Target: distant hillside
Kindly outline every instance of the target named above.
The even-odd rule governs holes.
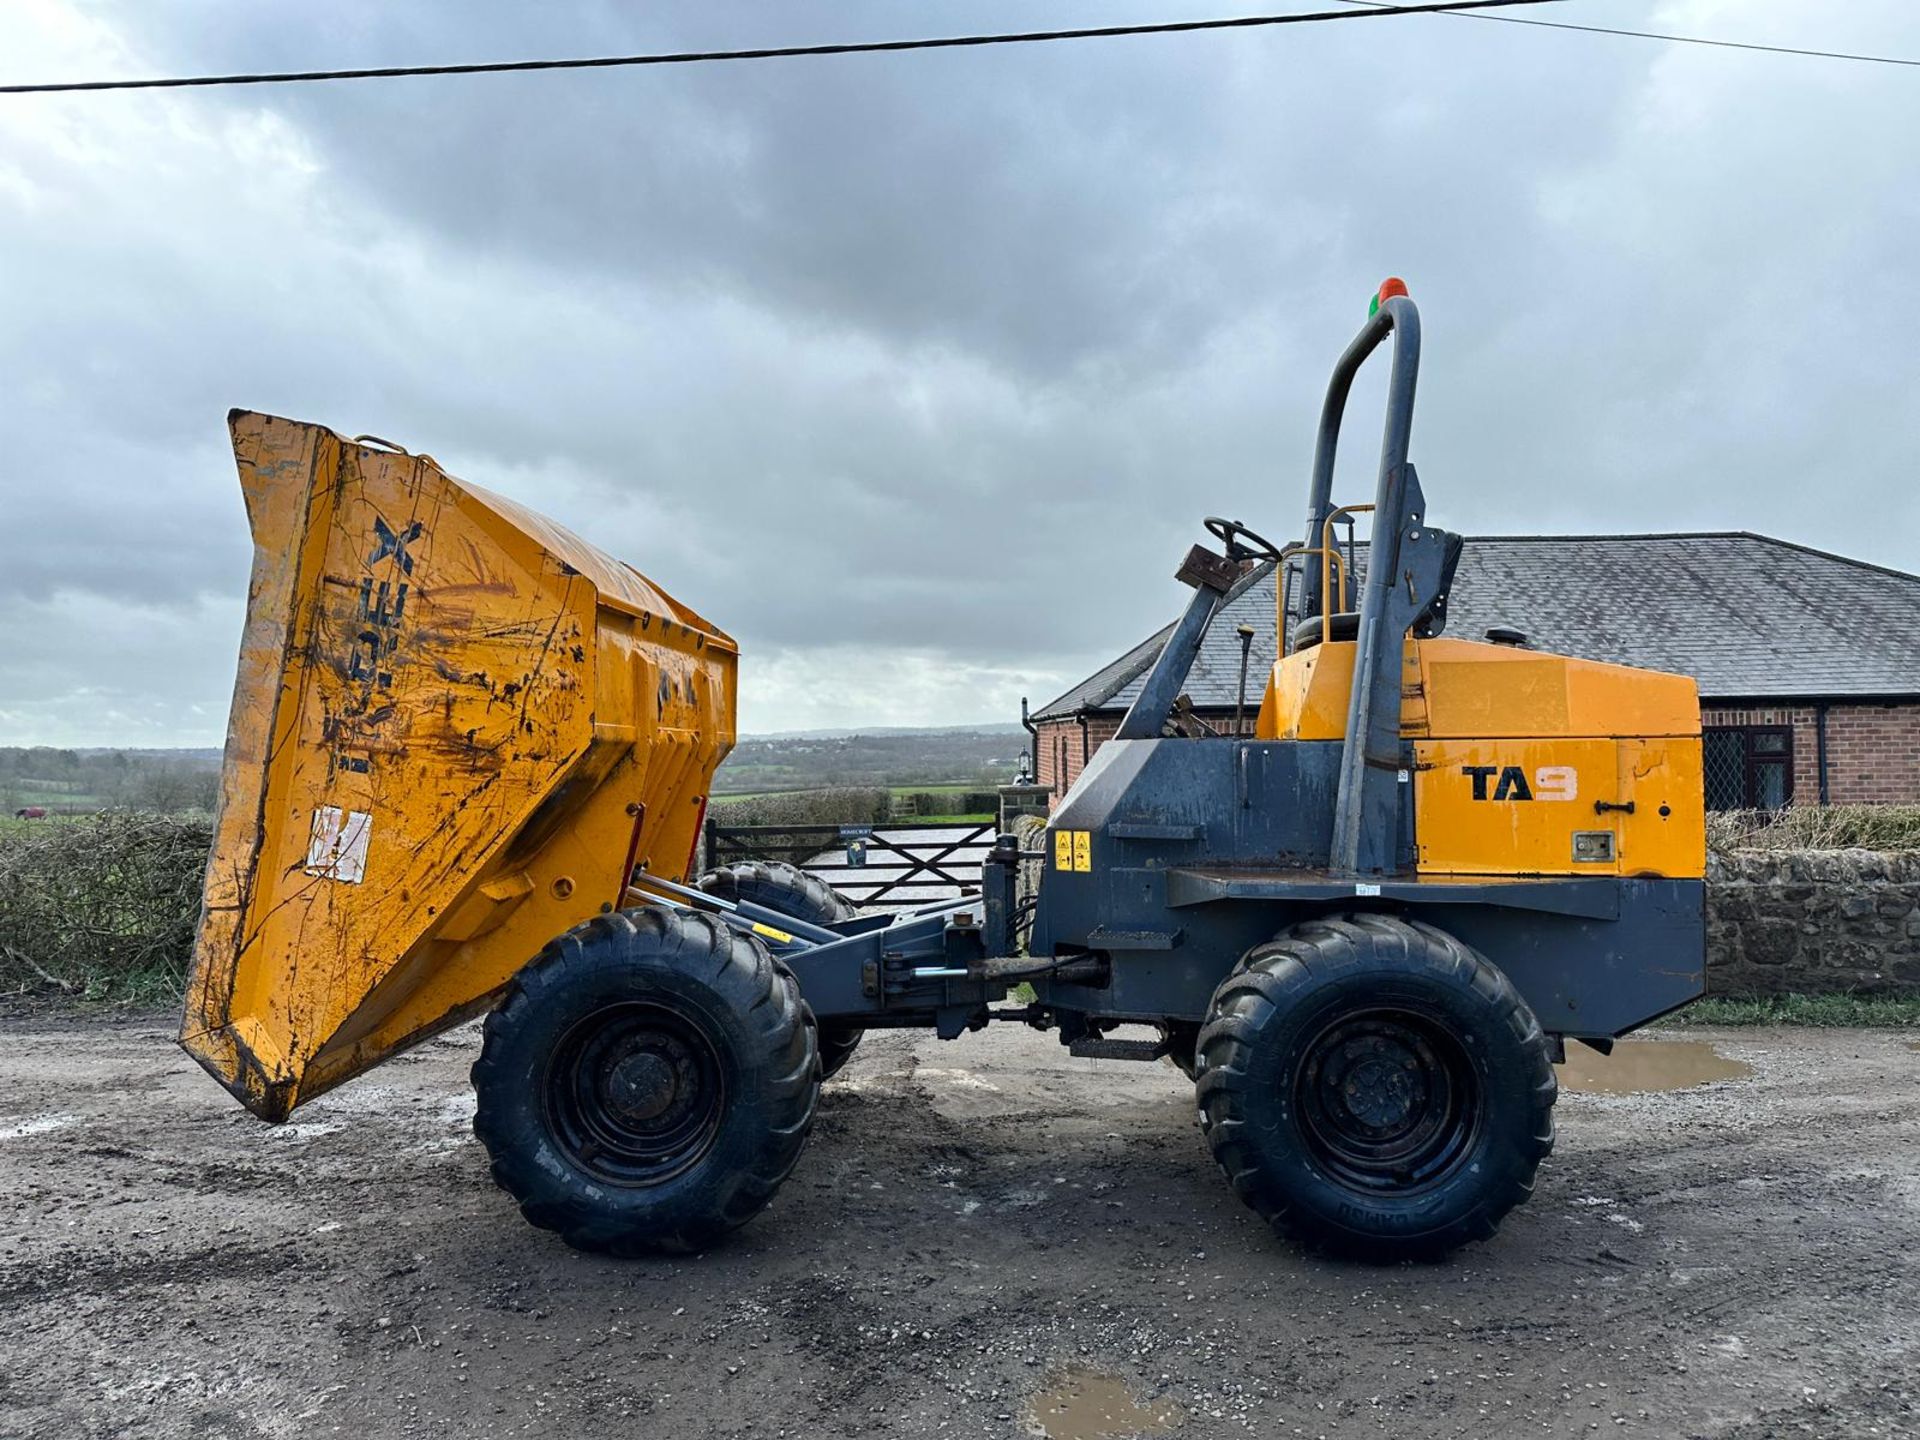
[[[888,729],[854,733],[803,734],[742,738],[717,775],[714,790],[717,795],[836,786],[997,785],[1011,780],[1026,749],[1026,734],[1017,726],[972,730],[920,730]]]
[[[716,776],[715,793],[732,795],[838,786],[994,786],[1012,779],[1028,746],[1026,734],[1017,724],[954,729],[882,727],[860,731],[819,731],[743,737]],[[35,805],[59,812],[77,812],[119,806],[174,810],[211,808],[216,795],[221,752],[211,748],[135,749],[0,747],[0,814]]]
[[[68,749],[52,747],[0,747],[0,815],[10,816],[17,810],[34,806],[55,813],[78,813],[119,806],[174,812],[211,809],[217,794],[221,751],[208,749]]]
[[[930,727],[882,727],[835,728],[758,733],[742,735],[742,740],[778,741],[834,739],[860,737],[979,735],[1021,735],[1025,733],[1022,726],[1017,723]]]
[[[75,747],[74,753],[82,757],[108,757],[118,754],[131,758],[181,762],[193,765],[219,767],[223,760],[223,750],[218,747],[170,747],[152,748],[130,747]],[[46,752],[45,747],[37,747],[47,754],[60,752]]]

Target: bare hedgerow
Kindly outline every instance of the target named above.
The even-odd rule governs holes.
[[[0,830],[0,991],[97,999],[153,999],[181,994],[199,912],[201,886],[212,839],[212,821],[204,816],[169,816],[137,811],[110,811],[95,815],[7,826]]]
[[[1723,853],[1746,850],[1829,850],[1858,849],[1890,853],[1920,849],[1920,805],[1838,805],[1793,807],[1770,811],[1756,810],[1713,812],[1708,815],[1708,843],[1711,850]]]
[[[777,793],[737,798],[713,797],[708,818],[719,826],[775,827],[785,825],[812,826],[871,825],[888,819],[891,798],[888,789],[873,787],[835,787],[806,791]],[[832,848],[835,842],[817,835],[785,834],[772,830],[755,837],[753,846],[756,858],[780,860],[799,865],[818,852]],[[710,869],[713,862],[702,855],[701,865]]]

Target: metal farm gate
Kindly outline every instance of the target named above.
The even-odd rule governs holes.
[[[705,827],[705,865],[710,869],[745,860],[777,860],[799,865],[816,874],[861,909],[908,907],[978,889],[981,865],[997,835],[994,822],[944,822],[935,820],[849,825],[791,825],[727,826],[709,820]]]

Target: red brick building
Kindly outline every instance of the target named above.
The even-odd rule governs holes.
[[[1542,650],[1692,675],[1701,688],[1709,807],[1719,809],[1831,803],[1920,803],[1920,577],[1762,536],[1719,533],[1557,537],[1484,537],[1466,541],[1450,598],[1447,634],[1474,639],[1495,625],[1517,628]],[[1163,644],[1170,625],[1033,713],[1038,782],[1063,790],[1116,728]],[[1276,653],[1276,580],[1270,572],[1247,586],[1216,619],[1187,685],[1196,712],[1230,734],[1239,682],[1241,624],[1253,627],[1244,726],[1249,733]]]

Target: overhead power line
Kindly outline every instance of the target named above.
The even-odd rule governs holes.
[[[1528,17],[1469,14],[1463,17],[1575,32],[1646,39],[1681,44],[1775,54],[1907,67],[1920,67],[1920,59],[1864,53],[1769,45],[1758,43],[1539,19]],[[1346,4],[1380,8],[1379,0],[1339,0]]]
[[[34,94],[196,88],[392,78],[599,69],[928,50],[1252,28],[1558,3],[1554,0],[1439,0],[1435,3],[1386,4],[1366,9],[1275,14],[1219,19],[900,40],[546,60],[535,60],[133,79],[0,85],[0,94]]]

